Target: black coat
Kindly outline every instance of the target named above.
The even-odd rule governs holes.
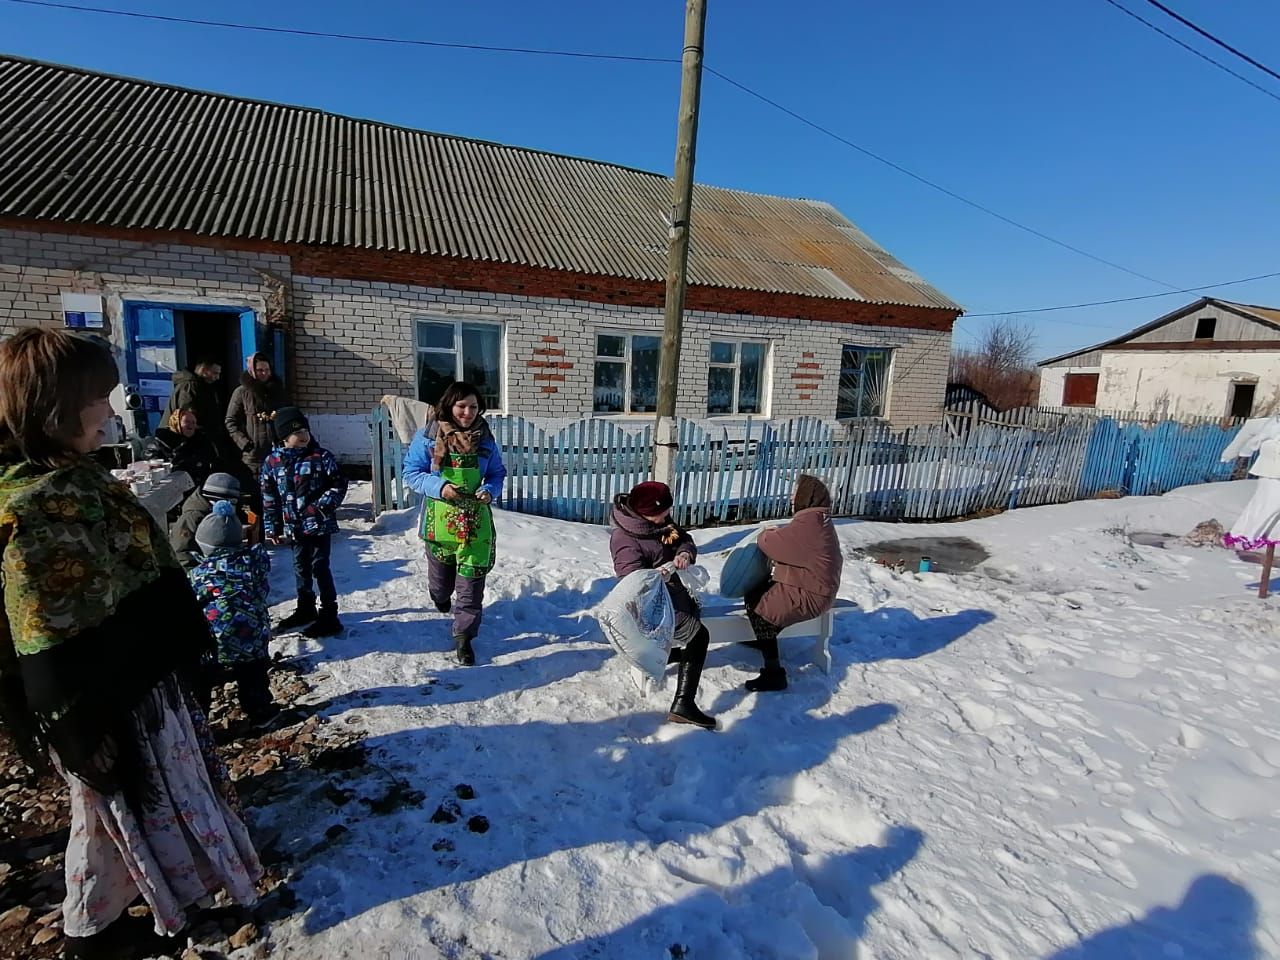
[[[210,436],[200,428],[190,438],[165,427],[159,427],[154,436],[147,439],[144,444],[144,455],[150,459],[162,459],[170,461],[174,469],[188,473],[195,482],[197,489],[203,484],[205,479],[217,468],[219,459],[217,448]]]
[[[221,383],[209,383],[190,371],[183,370],[174,374],[172,392],[164,413],[166,422],[174,410],[188,407],[194,410],[199,425],[216,443],[225,432],[226,399]]]

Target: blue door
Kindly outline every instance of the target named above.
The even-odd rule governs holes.
[[[127,387],[140,396],[147,434],[152,434],[160,424],[172,390],[172,379],[177,367],[177,348],[173,308],[126,302],[125,313]]]

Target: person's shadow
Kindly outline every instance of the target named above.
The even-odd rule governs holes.
[[[740,887],[724,889],[702,886],[693,896],[658,909],[612,932],[565,945],[539,955],[538,960],[585,960],[589,958],[771,956],[779,940],[809,942],[818,956],[855,956],[869,917],[880,907],[873,888],[906,867],[923,844],[923,834],[915,828],[896,827],[887,831],[883,845],[871,845],[822,858],[794,855],[792,865],[780,867]]]
[[[412,785],[430,791],[423,807],[410,807],[378,818],[354,817],[344,824],[350,834],[319,858],[306,864],[296,890],[309,907],[304,926],[314,934],[374,908],[448,885],[474,881],[512,865],[537,861],[553,854],[609,843],[656,845],[665,841],[682,842],[772,806],[792,803],[795,777],[824,763],[846,738],[863,734],[895,718],[896,706],[876,702],[840,715],[810,716],[796,735],[787,737],[747,719],[715,734],[665,727],[661,712],[646,712],[591,722],[533,720],[508,724],[425,727],[372,738],[365,743],[383,768],[417,776]],[[475,791],[452,824],[432,823],[432,809],[453,797],[447,785],[463,781]],[[484,833],[467,832],[474,814],[487,819]],[[560,701],[549,694],[541,707],[555,712]],[[438,757],[438,771],[420,761],[421,757]]]
[[[851,610],[838,613],[834,618],[834,629],[831,646],[837,648],[854,663],[864,664],[897,659],[914,659],[938,652],[976,628],[991,622],[997,617],[993,612],[981,609],[970,609],[934,618],[921,618],[909,610],[896,607],[882,607],[869,611]]]
[[[1235,960],[1261,960],[1262,954],[1255,938],[1258,911],[1256,901],[1246,888],[1234,881],[1216,874],[1204,874],[1194,880],[1177,907],[1155,907],[1141,918],[1101,932],[1051,955],[1047,960]]]

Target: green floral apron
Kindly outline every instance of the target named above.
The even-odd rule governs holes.
[[[485,577],[495,564],[495,534],[491,506],[476,499],[475,494],[482,482],[478,455],[447,452],[442,457],[440,473],[445,482],[453,485],[461,496],[453,501],[428,499],[421,514],[419,533],[434,557],[441,562],[456,566],[460,575],[474,579]]]

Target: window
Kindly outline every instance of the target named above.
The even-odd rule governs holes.
[[[643,413],[656,411],[659,362],[661,340],[660,336],[620,333],[598,333],[594,374],[594,389],[593,412],[598,413]]]
[[[1196,323],[1195,340],[1208,339],[1213,339],[1215,335],[1216,325],[1216,318],[1212,317],[1202,317],[1197,319]]]
[[[418,321],[416,327],[417,399],[434,405],[448,385],[455,380],[468,381],[479,389],[485,406],[490,410],[503,410],[502,355],[502,328],[499,324],[438,321]]]
[[[1086,406],[1091,407],[1096,405],[1099,377],[1099,373],[1070,373],[1064,375],[1063,398],[1061,403],[1065,406]]]
[[[893,350],[882,348],[870,348],[846,345],[842,349],[837,405],[837,418],[882,417],[886,413],[890,366]]]
[[[707,410],[709,415],[738,414],[759,414],[763,412],[763,394],[766,347],[765,343],[712,341],[710,345]]]

